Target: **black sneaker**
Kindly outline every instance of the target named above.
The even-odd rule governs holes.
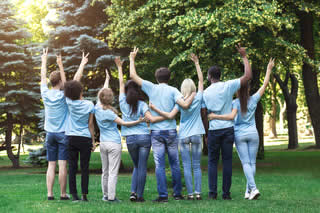
[[[224,200],[232,200],[231,196],[229,195],[223,195],[222,198]]]
[[[64,196],[65,197],[60,196],[60,200],[70,200],[70,197],[68,195]]]
[[[134,202],[135,201],[137,200],[137,194],[133,192],[134,193],[131,193],[130,197],[130,201]]]
[[[53,196],[49,196],[48,195],[47,200],[54,200],[54,197]]]
[[[217,194],[209,194],[208,199],[217,200]]]
[[[156,199],[151,201],[156,202],[160,202],[158,203],[164,202],[168,202],[168,197],[159,197]]]
[[[145,202],[144,198],[142,196],[141,198],[137,198],[136,201],[137,202]]]
[[[174,199],[177,200],[184,200],[184,197],[181,195],[177,195],[179,196],[174,196]]]
[[[194,196],[192,195],[188,195],[187,198],[187,200],[194,200]]]
[[[87,195],[85,194],[83,194],[81,200],[81,201],[88,202]]]
[[[80,199],[77,194],[72,194],[72,201],[75,202],[79,201]]]

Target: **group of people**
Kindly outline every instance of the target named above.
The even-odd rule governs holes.
[[[110,77],[107,70],[104,86],[98,93],[96,106],[83,98],[83,88],[80,82],[89,54],[83,54],[80,66],[72,80],[66,82],[61,56],[57,56],[59,71],[52,72],[49,77],[51,89],[47,87],[46,68],[48,49],[43,49],[41,73],[41,94],[45,108],[45,121],[47,156],[48,161],[47,180],[48,200],[54,200],[53,189],[56,163],[58,159],[59,166],[60,200],[70,200],[66,193],[67,177],[67,160],[69,165],[69,190],[73,201],[79,200],[76,184],[76,175],[78,168],[78,159],[80,155],[82,201],[87,201],[89,177],[89,164],[91,153],[96,147],[94,132],[94,115],[100,131],[100,151],[102,166],[101,186],[103,195],[102,200],[112,202],[120,202],[116,197],[116,189],[118,173],[121,159],[121,136],[126,137],[126,144],[134,166],[132,177],[130,200],[134,202],[145,202],[143,195],[147,173],[147,163],[151,147],[153,152],[158,195],[154,202],[168,202],[168,195],[165,165],[165,157],[167,153],[172,174],[173,196],[175,200],[183,200],[179,154],[180,150],[184,171],[184,177],[188,195],[185,199],[192,200],[202,200],[201,182],[202,178],[201,169],[202,137],[208,130],[208,165],[209,199],[217,199],[217,167],[221,151],[223,166],[223,174],[222,199],[231,200],[230,194],[232,171],[232,157],[234,141],[247,181],[244,198],[251,200],[259,198],[260,193],[255,184],[256,158],[259,142],[254,116],[257,105],[267,86],[274,63],[272,58],[269,62],[263,86],[253,96],[249,95],[249,81],[252,75],[251,69],[245,48],[238,45],[237,49],[243,60],[245,73],[241,78],[224,82],[220,81],[221,71],[219,67],[213,65],[208,71],[208,81],[212,84],[204,91],[203,78],[198,57],[191,53],[190,58],[195,63],[198,79],[198,91],[192,79],[185,79],[181,85],[181,91],[168,85],[170,78],[170,70],[164,66],[155,71],[156,84],[141,78],[137,73],[135,67],[135,58],[138,52],[136,47],[130,54],[130,80],[125,83],[123,77],[122,62],[119,56],[115,60],[119,76],[119,102],[122,118],[118,117],[118,112],[113,105],[114,98],[113,93],[109,86]],[[179,133],[177,133],[175,116],[180,112],[180,120]],[[149,104],[145,103],[143,92],[149,97]],[[121,125],[121,135],[118,129],[116,125]],[[233,100],[233,95],[237,94],[237,99]]]

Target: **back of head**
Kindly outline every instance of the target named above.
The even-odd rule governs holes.
[[[246,112],[247,114],[248,109],[247,109],[249,97],[250,97],[249,92],[249,83],[246,84],[241,86],[239,90],[238,89],[238,94],[237,94],[240,101],[241,114],[244,115]]]
[[[217,66],[213,66],[209,68],[208,72],[208,76],[210,79],[211,81],[211,79],[216,80],[220,80],[221,75],[221,71],[219,67]]]
[[[81,94],[83,90],[83,88],[80,82],[73,80],[69,81],[67,81],[64,86],[64,92],[65,96],[72,100],[79,100],[81,96]]]
[[[128,80],[125,86],[126,101],[129,105],[131,110],[131,115],[133,115],[137,113],[138,109],[138,102],[139,100],[143,100],[142,95],[141,96],[142,92],[141,89],[138,84],[131,80]]]
[[[181,92],[184,98],[186,98],[190,96],[193,92],[196,92],[196,87],[194,81],[191,79],[186,79],[182,82],[181,87]]]
[[[113,91],[109,88],[103,88],[99,91],[98,96],[98,98],[104,109],[109,109],[115,112],[116,114],[117,112],[117,110],[116,109],[112,107],[112,105],[114,98]]]
[[[53,71],[49,76],[50,84],[51,82],[52,87],[54,87],[59,84],[59,83],[61,80],[61,76],[60,71]]]
[[[155,73],[155,76],[158,83],[168,83],[170,78],[171,73],[169,69],[165,67],[160,67],[162,68],[158,68]]]

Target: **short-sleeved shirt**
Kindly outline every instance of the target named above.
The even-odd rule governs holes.
[[[66,120],[68,116],[68,109],[65,97],[63,91],[54,89],[48,89],[47,84],[41,84],[41,97],[42,97],[45,108],[45,119],[44,128],[47,132],[51,132],[56,133],[65,132]]]
[[[194,135],[200,135],[205,134],[205,130],[203,124],[201,116],[201,110],[202,102],[203,92],[198,92],[189,108],[188,109],[184,109],[178,105],[174,106],[181,112],[180,121],[179,133],[178,135],[179,139],[183,139]]]
[[[131,111],[130,105],[126,102],[126,97],[124,93],[120,94],[119,99],[120,109],[122,113],[122,119],[127,122],[139,120],[140,117],[144,117],[145,113],[149,110],[148,106],[145,102],[141,101],[138,101],[137,113],[132,114]],[[150,131],[145,121],[134,126],[129,127],[123,126],[121,128],[121,135],[123,136],[136,135],[146,134],[150,134]]]
[[[116,113],[109,109],[103,109],[100,103],[98,102],[95,107],[95,116],[98,126],[100,130],[100,142],[111,142],[121,144],[121,138],[117,125],[114,121],[118,117]]]
[[[91,101],[85,100],[72,100],[68,98],[66,98],[67,106],[68,104],[69,114],[66,124],[66,130],[65,134],[69,136],[79,136],[91,138],[91,134],[90,134],[88,122],[89,122],[89,115],[94,112],[94,105]]]
[[[233,96],[240,87],[240,79],[237,79],[233,80],[229,80],[231,81],[212,83],[204,92],[203,97],[204,103],[207,109],[208,113],[212,112],[219,115],[227,114],[231,113],[232,109],[232,104]],[[233,127],[234,123],[233,120],[211,120],[209,123],[209,130],[216,130],[223,129],[231,127]]]
[[[259,93],[259,91],[249,98],[247,106],[247,112],[244,114],[241,113],[240,101],[237,99],[233,101],[233,109],[237,109],[237,115],[235,118],[235,135],[237,136],[241,136],[252,133],[256,133],[257,132],[255,120],[255,113],[257,106],[258,103],[261,97]]]
[[[167,112],[171,112],[174,107],[176,102],[183,97],[181,93],[175,88],[164,83],[156,84],[154,84],[148,81],[144,80],[142,83],[142,90],[148,95],[149,99],[159,110]],[[172,120],[166,120],[159,122],[155,123],[151,123],[150,126],[151,130],[165,130],[176,129],[176,122],[173,118]],[[158,116],[160,115],[152,110],[150,110],[151,114],[154,116]]]

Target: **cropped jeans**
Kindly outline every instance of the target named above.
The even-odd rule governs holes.
[[[133,192],[137,193],[138,198],[142,198],[143,196],[147,173],[147,164],[150,151],[151,147],[151,137],[148,133],[143,135],[131,135],[126,137],[127,147],[132,160],[134,164],[134,168],[132,176],[131,188],[131,192]]]
[[[241,136],[236,135],[235,139],[235,143],[237,151],[243,167],[243,170],[247,180],[247,184],[246,191],[249,192],[256,189],[255,179],[254,178],[256,170],[256,157],[259,145],[259,137],[258,133],[252,133]]]
[[[173,184],[174,196],[181,196],[182,187],[181,180],[181,176],[178,147],[177,131],[174,129],[170,130],[151,130],[151,138],[154,160],[155,164],[156,168],[155,168],[157,183],[157,188],[159,197],[168,197],[167,185],[165,169],[165,154],[168,154],[169,163],[171,168],[172,180]]]
[[[201,160],[202,146],[202,139],[201,135],[194,135],[189,137],[185,138],[179,140],[180,150],[184,171],[184,177],[187,189],[188,195],[192,195],[193,193],[192,168],[193,169],[194,183],[194,193],[197,194],[201,194],[201,179],[202,177],[200,164]]]

